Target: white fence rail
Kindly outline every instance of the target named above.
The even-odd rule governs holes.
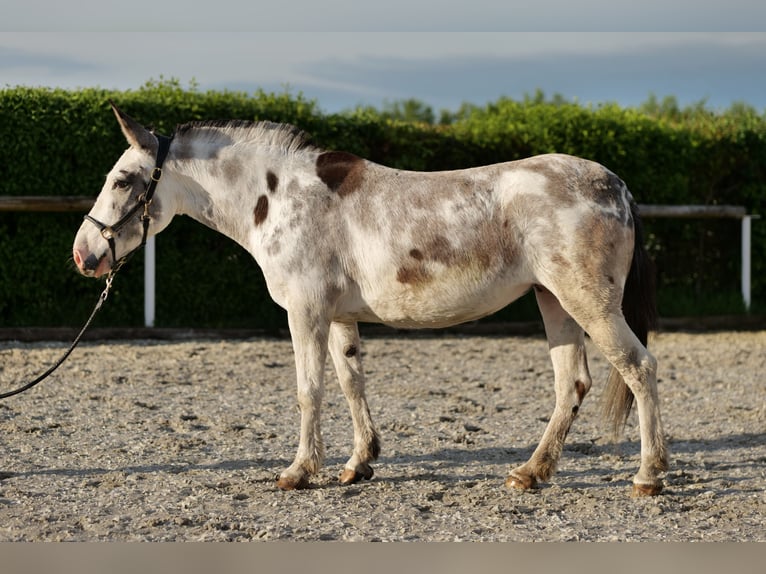
[[[741,220],[741,291],[746,310],[751,307],[751,220],[760,216],[747,213],[743,206],[716,205],[712,206],[702,205],[653,205],[645,204],[638,207],[643,218],[732,218]],[[0,212],[86,212],[92,207],[94,199],[80,196],[20,196],[16,197],[0,196]],[[145,326],[152,327],[155,321],[156,262],[155,251],[155,237],[150,237],[145,248],[144,295],[144,318]]]
[[[761,217],[757,215],[748,215],[744,206],[714,205],[715,206],[698,205],[672,206],[668,205],[638,205],[642,218],[733,218],[741,220],[741,291],[746,310],[751,309],[751,223],[752,219]]]

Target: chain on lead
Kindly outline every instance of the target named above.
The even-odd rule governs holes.
[[[127,261],[133,253],[132,252],[119,259],[109,272],[107,276],[104,289],[101,295],[97,304],[99,307],[107,298],[112,287],[113,282],[115,277],[117,273],[123,266]]]
[[[115,274],[116,269],[112,269],[109,273],[106,280],[105,287],[101,294],[97,303],[97,309],[100,308],[103,303],[107,298],[112,287],[113,282]]]

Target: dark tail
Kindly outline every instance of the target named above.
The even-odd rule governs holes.
[[[657,320],[654,274],[654,266],[644,247],[643,228],[637,206],[631,201],[631,212],[634,224],[634,248],[631,266],[625,285],[622,306],[623,314],[628,325],[643,345],[647,346],[649,331],[656,328]],[[622,432],[632,407],[634,396],[617,370],[612,367],[603,396],[603,412],[606,419],[611,422],[615,438]]]

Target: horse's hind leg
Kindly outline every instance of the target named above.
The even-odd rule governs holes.
[[[591,379],[588,369],[585,351],[583,330],[561,306],[556,297],[545,288],[536,285],[535,292],[544,323],[553,365],[556,397],[555,408],[541,440],[531,457],[526,463],[512,470],[506,481],[506,486],[524,489],[535,488],[539,480],[547,481],[555,471],[562,452],[565,439],[582,403],[584,397],[591,387]]]
[[[592,339],[622,378],[634,395],[638,413],[641,441],[641,464],[638,472],[633,479],[633,495],[654,495],[661,492],[663,485],[659,475],[668,468],[668,455],[661,420],[656,379],[657,361],[641,342],[628,325],[622,314],[612,314],[583,322]]]
[[[370,479],[373,475],[373,470],[369,463],[377,458],[379,453],[379,438],[372,422],[365,394],[365,381],[362,367],[360,341],[356,323],[332,323],[330,328],[329,349],[339,380],[341,387],[350,407],[354,434],[354,448],[352,454],[340,476],[340,483],[351,484],[363,479]]]

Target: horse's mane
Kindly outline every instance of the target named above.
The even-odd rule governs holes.
[[[221,140],[227,138],[239,142],[252,142],[261,146],[277,148],[289,153],[310,149],[315,149],[311,136],[304,131],[290,124],[267,121],[227,120],[208,120],[206,121],[195,121],[179,125],[175,132],[175,137],[192,137],[214,141]]]

